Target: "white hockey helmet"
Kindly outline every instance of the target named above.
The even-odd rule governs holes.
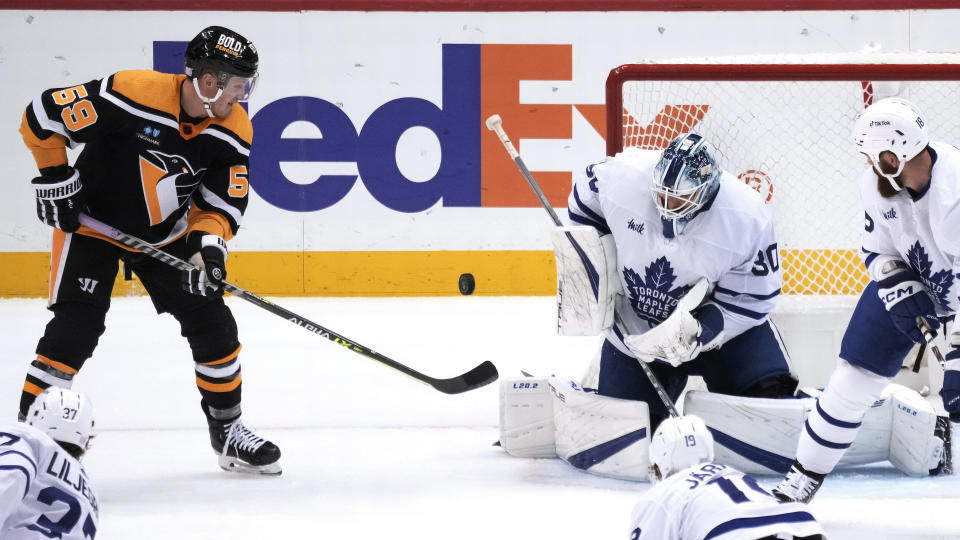
[[[878,101],[868,107],[856,117],[852,134],[852,138],[858,149],[870,159],[875,170],[881,175],[885,177],[895,191],[899,191],[902,187],[893,179],[900,175],[906,162],[916,156],[926,148],[930,140],[923,115],[915,105],[905,99],[897,97],[890,97]],[[886,151],[892,152],[899,160],[899,167],[893,174],[887,174],[880,169],[880,154]]]
[[[91,401],[83,394],[55,386],[51,386],[39,394],[29,408],[26,417],[26,423],[43,431],[56,441],[71,444],[84,451],[88,448],[93,432],[94,421]]]
[[[698,134],[688,133],[674,138],[665,149],[655,167],[651,190],[654,202],[664,223],[664,232],[669,237],[681,234],[689,221],[693,218],[694,214],[711,200],[719,188],[720,170],[710,148],[705,139]]]
[[[712,461],[714,457],[714,441],[712,435],[701,418],[691,415],[667,418],[658,427],[651,440],[649,447],[651,471],[650,478],[652,482],[664,479],[681,470],[699,463]],[[658,478],[654,466],[659,469],[660,477]]]

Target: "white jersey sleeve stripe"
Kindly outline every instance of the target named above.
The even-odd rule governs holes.
[[[756,294],[736,291],[717,286],[714,291],[715,294],[718,293],[733,297],[746,296],[759,300],[767,300],[780,295],[783,288],[779,288],[773,292],[765,295]]]
[[[0,470],[18,470],[24,474],[26,482],[25,487],[24,494],[25,498],[29,492],[31,482],[32,478],[28,470],[24,466],[20,465],[0,465]]]
[[[711,301],[726,310],[732,313],[757,320],[761,320],[768,316],[768,313],[764,312],[759,312],[718,300],[714,297]]]
[[[574,186],[572,194],[577,207],[576,213],[572,207],[568,209],[568,213],[571,219],[576,222],[592,226],[605,234],[609,234],[610,230],[604,217],[594,211],[585,204],[580,197],[577,186]]]
[[[16,450],[9,450],[4,452],[0,452],[0,462],[5,462],[9,463],[17,458],[6,457],[12,455],[20,456],[22,460],[29,464],[33,471],[34,475],[36,475],[38,471],[38,468],[34,460],[28,455]]]
[[[718,525],[705,536],[703,540],[708,540],[719,537],[734,530],[751,529],[772,525],[785,524],[808,523],[816,523],[815,519],[809,512],[802,511],[788,513],[754,517],[733,519]]]

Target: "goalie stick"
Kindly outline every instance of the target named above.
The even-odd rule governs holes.
[[[443,393],[450,394],[458,394],[482,387],[496,380],[499,376],[495,365],[489,361],[485,361],[462,375],[446,379],[437,379],[421,373],[301,316],[224,280],[223,285],[224,290],[255,305],[348,349],[396,370]],[[163,251],[140,239],[125,233],[84,214],[80,214],[80,223],[117,241],[179,270],[188,270],[196,268],[194,265]]]
[[[562,226],[560,219],[549,203],[544,193],[540,188],[507,135],[502,125],[502,119],[497,113],[487,118],[486,125],[488,129],[495,132],[509,155],[513,159],[521,173],[536,195],[540,203],[550,216],[557,228]],[[679,417],[680,415],[673,401],[646,362],[638,359],[637,361],[672,417]],[[568,231],[566,236],[579,256],[590,278],[592,291],[595,297],[599,294],[598,288],[599,284],[599,276],[596,270],[590,262],[583,250]]]

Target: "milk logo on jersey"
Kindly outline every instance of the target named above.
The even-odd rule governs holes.
[[[630,304],[636,314],[643,320],[654,326],[664,321],[675,309],[679,299],[683,297],[692,286],[672,287],[676,279],[675,271],[666,257],[660,257],[644,268],[643,277],[633,269],[625,267],[622,272],[627,288]]]
[[[953,275],[948,268],[933,273],[932,264],[925,250],[917,240],[907,252],[908,262],[912,269],[919,274],[921,281],[943,309],[947,311],[953,311],[948,300],[953,281]]]
[[[181,156],[165,154],[157,151],[150,150],[147,157],[143,155],[139,155],[139,166],[145,202],[151,219],[151,225],[156,225],[164,221],[185,204],[197,186],[203,173],[206,169],[195,170],[186,159]]]
[[[642,222],[638,223],[631,219],[630,219],[627,224],[628,229],[635,232],[640,235],[644,234],[645,224]]]
[[[889,210],[881,212],[883,218],[887,220],[897,219],[897,215],[896,212],[894,208],[890,208]]]

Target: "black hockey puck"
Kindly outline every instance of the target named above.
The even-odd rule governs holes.
[[[462,295],[470,295],[474,292],[475,288],[475,280],[473,275],[469,273],[463,273],[459,278],[459,290]]]

